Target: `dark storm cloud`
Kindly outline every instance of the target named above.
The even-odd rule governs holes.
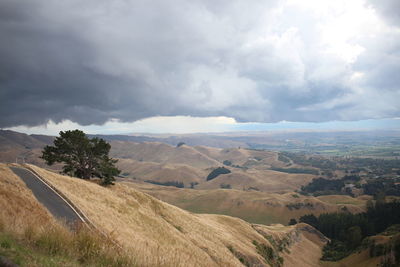
[[[0,45],[1,101],[1,126],[8,126],[21,124],[30,125],[42,124],[51,119],[57,122],[67,118],[82,124],[101,123],[107,121],[110,117],[125,118],[124,109],[131,106],[126,112],[131,112],[128,118],[133,120],[153,114],[147,106],[149,101],[143,95],[145,90],[152,90],[144,81],[135,77],[126,77],[104,72],[95,65],[99,57],[96,47],[90,40],[86,39],[89,28],[85,28],[91,19],[68,13],[61,5],[57,5],[53,2],[47,6],[41,1],[4,1],[0,4],[1,16],[1,31],[2,41]],[[114,67],[110,61],[110,69]]]
[[[400,25],[400,1],[396,0],[368,0],[368,3],[370,3],[374,9],[378,11],[382,17],[384,19],[391,23],[395,24]]]
[[[50,120],[57,122],[67,119],[83,125],[103,123],[113,118],[123,121],[131,121],[158,115],[226,116],[235,118],[239,121],[253,121],[268,122],[284,120],[307,121],[344,120],[399,116],[399,105],[393,101],[399,94],[398,75],[394,75],[399,66],[399,37],[388,30],[382,36],[391,39],[391,43],[365,38],[356,40],[365,51],[354,61],[344,60],[340,54],[331,53],[332,45],[321,37],[326,30],[319,25],[335,24],[335,18],[329,21],[315,12],[278,1],[221,1],[140,1],[72,0],[66,1],[44,0],[5,0],[0,2],[0,108],[0,127],[43,124]],[[395,13],[384,7],[382,12],[396,22]],[[354,80],[355,72],[362,73]]]

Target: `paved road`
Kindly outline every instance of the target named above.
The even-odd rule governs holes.
[[[27,169],[16,167],[10,167],[10,169],[24,181],[27,186],[33,193],[37,200],[45,206],[50,212],[55,217],[64,221],[65,220],[68,225],[73,226],[76,221],[81,221],[79,217],[69,205],[57,194]]]

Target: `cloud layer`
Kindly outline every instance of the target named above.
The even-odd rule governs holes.
[[[396,7],[399,1],[345,1],[295,0],[243,1],[219,1],[199,0],[191,1],[89,0],[85,1],[29,0],[5,0],[0,2],[0,109],[0,127],[24,125],[31,126],[68,120],[84,125],[101,124],[112,119],[127,122],[155,116],[227,116],[243,122],[309,121],[352,120],[400,117],[400,20]]]

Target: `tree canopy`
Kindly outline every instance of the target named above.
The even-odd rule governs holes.
[[[369,202],[367,206],[367,211],[365,212],[354,214],[348,212],[334,213],[327,213],[321,214],[317,217],[311,214],[300,217],[299,221],[309,224],[313,226],[331,240],[324,248],[322,260],[336,261],[346,257],[362,244],[362,240],[367,237],[381,233],[391,226],[395,226],[400,224],[400,202],[396,201],[387,203],[376,201],[376,203]]]
[[[217,168],[212,170],[210,174],[208,175],[206,180],[208,181],[213,179],[222,174],[227,174],[232,172],[228,169],[224,167],[219,167]]]
[[[88,138],[85,133],[79,130],[60,132],[60,136],[55,138],[54,142],[54,146],[46,146],[42,152],[41,158],[45,160],[48,165],[52,165],[55,163],[64,163],[63,169],[63,173],[76,177],[84,179],[89,179],[93,177],[98,177],[102,179],[102,185],[113,184],[114,177],[120,173],[119,169],[114,166],[117,160],[109,157],[109,153],[111,145],[101,138]]]

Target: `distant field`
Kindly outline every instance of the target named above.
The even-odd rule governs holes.
[[[328,148],[325,146],[317,146],[319,145],[311,146],[279,146],[257,145],[254,146],[262,149],[278,151],[297,152],[312,154],[318,154],[328,156],[348,156],[371,157],[386,157],[390,158],[395,157],[400,157],[400,145],[396,145],[390,146],[384,145],[367,144],[363,145],[333,145]]]

